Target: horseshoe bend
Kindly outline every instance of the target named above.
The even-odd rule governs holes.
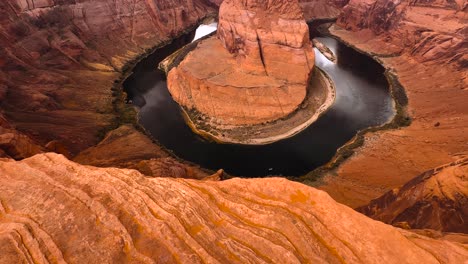
[[[0,263],[399,263],[464,263],[468,258],[467,236],[468,206],[467,160],[468,124],[466,60],[467,4],[463,1],[352,1],[312,0],[289,1],[227,0],[47,1],[6,0],[0,3],[0,258]]]
[[[220,7],[218,31],[217,35],[201,41],[177,66],[174,65],[168,74],[168,88],[174,98],[183,108],[194,131],[211,137],[220,142],[251,144],[265,144],[291,136],[299,132],[318,118],[318,115],[330,107],[334,99],[333,86],[323,72],[314,68],[315,58],[309,36],[309,31],[298,2],[282,1],[273,2],[255,1],[224,1]],[[311,109],[310,113],[304,114],[298,113],[303,108]]]

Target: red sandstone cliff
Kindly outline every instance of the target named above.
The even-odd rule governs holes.
[[[321,188],[327,191],[336,199],[353,207],[363,206],[392,189],[402,186],[416,175],[433,168],[459,159],[461,154],[466,153],[468,138],[468,110],[467,106],[468,78],[466,69],[468,60],[466,1],[397,1],[367,0],[365,1],[350,1],[339,18],[336,26],[331,28],[332,33],[349,44],[375,57],[398,78],[408,97],[407,111],[412,120],[411,126],[399,129],[366,134],[363,146],[357,149],[355,154],[340,166],[335,175],[327,175]]]
[[[438,63],[444,63],[457,64],[461,67],[465,67],[468,59],[468,49],[466,37],[468,30],[466,12],[467,2],[462,0],[454,1],[437,0],[433,1],[417,1],[375,0],[357,1],[351,0],[344,9],[337,22],[338,25],[348,30],[356,31],[366,29],[370,29],[375,35],[384,35],[385,41],[394,45],[398,48],[407,50],[413,58],[417,58],[422,62],[436,61]]]
[[[158,178],[148,178],[135,171],[110,168],[106,169],[80,165],[69,161],[57,154],[42,154],[20,161],[0,160],[0,249],[0,263],[19,263],[23,262],[112,263],[132,262],[147,263],[304,263],[463,263],[468,257],[468,251],[465,245],[446,241],[431,239],[372,220],[334,201],[324,192],[283,179],[234,179],[222,182],[204,182],[189,180]]]
[[[175,0],[145,0],[127,1],[123,0],[85,1],[65,0],[61,1],[35,0],[6,0],[0,2],[0,107],[11,124],[43,146],[50,141],[55,140],[57,145],[74,153],[78,152],[97,143],[98,133],[116,122],[116,116],[111,102],[115,99],[111,90],[115,80],[119,78],[125,64],[151,48],[170,39],[196,24],[198,20],[214,10],[213,4],[204,0],[187,1]]]

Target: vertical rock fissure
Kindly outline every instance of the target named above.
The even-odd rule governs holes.
[[[267,71],[265,62],[264,57],[263,51],[260,38],[257,31],[256,32],[256,37],[259,49],[260,58],[266,75],[269,76]]]

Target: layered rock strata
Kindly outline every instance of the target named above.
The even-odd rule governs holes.
[[[223,2],[220,8],[218,33],[216,38],[211,38],[201,42],[179,65],[171,70],[168,75],[169,90],[177,102],[189,110],[199,112],[209,118],[212,123],[228,126],[238,126],[258,124],[273,121],[286,116],[296,110],[306,95],[306,88],[314,62],[314,54],[309,38],[308,29],[297,1],[246,1],[228,0]]]
[[[154,47],[167,41],[191,27],[196,25],[197,21],[215,10],[211,2],[203,0],[188,1],[172,0],[143,0],[129,1],[123,0],[83,1],[67,0],[58,1],[22,0],[6,0],[0,2],[0,106],[11,125],[28,137],[43,146],[52,141],[74,154],[97,143],[101,131],[115,124],[117,117],[112,104],[114,98],[112,89],[115,80],[120,78],[125,64]]]
[[[40,154],[22,161],[0,160],[0,249],[0,263],[42,262],[91,263],[120,263],[124,262],[155,263],[309,263],[463,263],[468,257],[468,251],[465,245],[425,237],[372,220],[345,206],[336,203],[324,192],[283,179],[254,179],[250,180],[234,179],[222,182],[203,182],[191,180],[160,178],[148,178],[133,170],[84,166],[68,161],[62,156],[54,154]]]
[[[468,158],[464,158],[453,163],[428,171],[413,179],[401,187],[388,192],[382,196],[372,201],[367,205],[356,209],[374,219],[390,224],[402,226],[414,229],[432,229],[447,232],[468,233],[468,225],[466,224],[468,220]]]
[[[338,201],[354,207],[362,206],[392,189],[400,187],[415,176],[438,166],[455,161],[467,150],[468,134],[468,109],[466,105],[468,78],[466,68],[468,49],[466,42],[467,23],[466,6],[463,1],[352,1],[344,8],[336,26],[331,29],[332,33],[352,46],[375,57],[388,69],[395,74],[407,94],[407,111],[412,119],[411,125],[397,130],[383,131],[365,135],[363,146],[357,149],[354,155],[341,165],[336,172],[325,177],[323,185],[319,188],[327,191]],[[395,95],[404,103],[405,98],[400,94]]]
[[[304,16],[307,22],[308,21],[319,19],[323,20],[324,19],[331,19],[329,20],[335,19],[339,16],[343,7],[347,4],[349,0],[298,0],[304,13]]]

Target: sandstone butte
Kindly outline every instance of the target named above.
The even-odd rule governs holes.
[[[464,263],[468,257],[466,245],[444,240],[436,240],[372,220],[346,206],[337,203],[326,193],[304,185],[279,178],[263,179],[234,179],[218,182],[163,178],[149,178],[134,170],[85,166],[70,161],[61,155],[48,153],[38,155],[19,161],[1,159],[0,167],[0,263],[124,263],[307,263]]]
[[[314,54],[309,37],[309,31],[298,2],[292,1],[226,0],[220,5],[218,32],[216,37],[212,37],[199,43],[196,49],[188,54],[182,62],[168,73],[168,87],[174,99],[187,110],[201,113],[206,118],[208,123],[222,127],[254,125],[269,122],[283,118],[295,111],[305,98],[310,74],[314,66]]]
[[[358,208],[357,211],[361,212],[377,220],[390,224],[404,226],[405,228],[438,230],[448,232],[468,233],[468,226],[465,221],[468,217],[468,158],[465,157],[457,161],[428,171],[413,179],[400,188],[393,189],[377,199],[371,201],[368,205]]]

